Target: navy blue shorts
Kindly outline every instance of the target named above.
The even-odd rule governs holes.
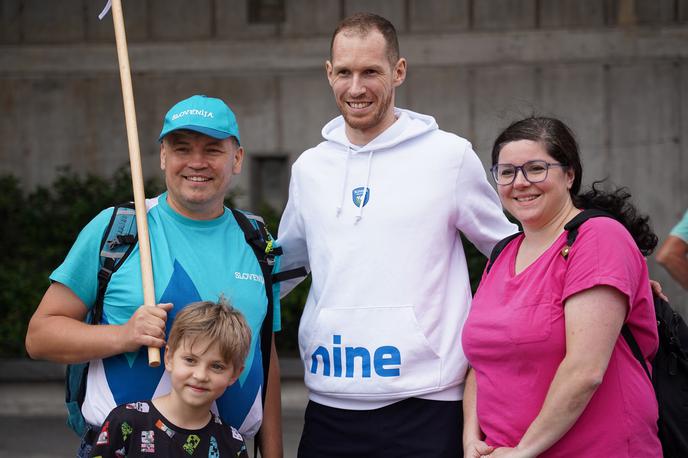
[[[298,451],[298,458],[363,458],[367,457],[388,458],[455,458],[463,456],[462,439],[463,418],[461,401],[438,401],[415,398],[410,398],[379,409],[358,411],[333,408],[309,401],[305,414],[305,424]]]

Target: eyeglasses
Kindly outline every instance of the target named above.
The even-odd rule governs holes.
[[[533,160],[527,162],[520,166],[516,166],[512,164],[496,164],[491,167],[492,176],[497,184],[502,186],[509,185],[513,183],[519,170],[523,173],[524,178],[531,183],[538,183],[544,181],[547,177],[549,168],[554,167],[567,167],[567,165],[556,163],[549,163],[543,160]]]

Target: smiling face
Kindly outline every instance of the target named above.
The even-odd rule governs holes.
[[[346,133],[352,143],[362,145],[367,143],[394,123],[394,89],[403,83],[406,73],[406,61],[401,57],[393,66],[389,61],[386,42],[382,34],[377,30],[372,30],[365,34],[345,29],[335,36],[332,48],[332,61],[326,61],[327,77],[332,88],[338,107],[346,122]]]
[[[533,184],[526,180],[522,172],[518,171],[513,183],[509,185],[498,185],[497,188],[503,207],[523,224],[524,229],[537,230],[551,222],[559,215],[572,209],[573,204],[569,191],[573,183],[574,175],[570,168],[560,167],[553,167],[548,170],[547,177],[544,181]],[[541,143],[529,140],[517,140],[505,144],[499,152],[498,163],[503,164],[507,163],[520,166],[529,161],[536,160],[543,160],[549,163],[557,163],[547,152]]]
[[[165,354],[165,366],[170,375],[172,390],[169,398],[178,405],[196,410],[208,410],[213,402],[223,394],[227,387],[236,381],[242,368],[235,370],[232,364],[224,359],[220,351],[219,344],[207,338],[198,338],[184,337],[175,350],[166,349]]]
[[[165,180],[168,192],[168,203],[175,210],[184,216],[194,219],[210,219],[220,216],[224,211],[223,206],[224,198],[230,186],[232,175],[240,173],[244,154],[244,150],[231,139],[220,140],[191,131],[174,131],[163,138],[160,152],[161,168],[165,173]]]

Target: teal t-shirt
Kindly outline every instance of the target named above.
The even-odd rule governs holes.
[[[218,413],[228,423],[249,435],[255,432],[261,421],[260,399],[263,376],[260,343],[260,329],[267,310],[267,301],[262,273],[256,257],[229,209],[216,219],[199,221],[186,218],[169,207],[166,192],[157,198],[147,200],[150,240],[156,299],[157,303],[173,303],[174,307],[167,317],[167,333],[177,312],[189,303],[202,300],[217,301],[222,294],[236,308],[243,313],[252,330],[251,347],[241,376],[217,402]],[[85,403],[82,410],[87,421],[99,425],[115,406],[154,397],[164,372],[164,367],[148,368],[146,347],[138,351],[91,362]],[[67,285],[90,309],[96,300],[100,243],[113,211],[111,207],[101,212],[82,230],[63,263],[50,276],[51,280]],[[123,325],[143,302],[138,244],[111,278],[104,298],[103,323]],[[276,286],[273,291],[274,303],[274,332],[280,329],[279,291]]]
[[[687,210],[683,217],[671,231],[670,234],[680,238],[688,244],[688,212]]]

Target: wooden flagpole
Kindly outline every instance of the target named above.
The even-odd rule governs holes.
[[[112,0],[112,11],[124,106],[134,198],[140,257],[144,302],[145,306],[156,306],[152,266],[149,235],[145,199],[135,107],[126,37],[121,0]],[[148,347],[148,356],[149,366],[156,367],[160,365],[161,358],[159,349],[155,347]]]

